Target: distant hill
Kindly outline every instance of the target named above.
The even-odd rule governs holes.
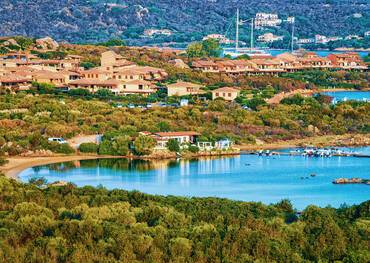
[[[288,16],[295,16],[297,37],[311,37],[317,34],[332,36],[338,35],[343,36],[351,34],[362,34],[370,29],[370,2],[366,0],[241,0],[114,0],[108,1],[104,0],[0,0],[0,35],[25,35],[35,37],[50,36],[57,40],[65,40],[71,42],[94,42],[103,41],[113,37],[127,38],[131,43],[145,43],[157,40],[142,38],[143,31],[150,28],[169,29],[176,33],[171,36],[158,37],[158,41],[171,41],[184,42],[192,40],[198,40],[207,33],[225,33],[229,27],[230,37],[233,33],[232,18],[238,6],[241,10],[241,18],[246,19],[252,17],[258,12],[274,12],[284,19]],[[280,28],[271,30],[280,34],[288,34],[289,26],[285,25]],[[248,27],[241,30],[242,35],[246,40],[248,33]]]

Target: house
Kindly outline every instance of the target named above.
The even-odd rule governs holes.
[[[89,79],[79,79],[77,80],[71,81],[68,86],[69,86],[69,89],[86,89],[93,93],[101,89],[107,89],[111,91],[115,94],[117,95],[121,93],[123,89],[123,85],[120,81],[114,80],[109,80]]]
[[[287,71],[282,67],[281,62],[280,60],[272,59],[253,59],[249,61],[254,65],[254,66],[256,70],[258,73],[269,74],[275,74]]]
[[[210,34],[202,38],[203,41],[210,39],[213,39],[219,41],[220,44],[224,44],[228,45],[234,43],[234,41],[229,39],[224,35],[220,34]]]
[[[121,68],[133,66],[136,64],[132,62],[127,60],[123,57],[115,52],[111,50],[109,51],[103,52],[101,55],[101,67],[106,70],[112,70],[115,68]]]
[[[137,94],[148,95],[155,92],[156,91],[154,85],[150,82],[143,80],[130,80],[132,81],[124,82],[122,84],[122,89],[120,92],[120,94],[124,95],[133,94]]]
[[[30,88],[31,86],[31,78],[17,76],[15,75],[7,75],[0,77],[0,87],[13,90],[26,90]]]
[[[65,70],[56,72],[44,70],[37,70],[32,72],[26,71],[17,71],[16,74],[20,75],[27,76],[31,75],[34,82],[44,83],[53,84],[58,87],[65,87],[69,82],[80,78],[80,74],[76,72]]]
[[[94,69],[86,70],[81,72],[83,78],[89,79],[93,79],[102,80],[100,81],[106,80],[112,78],[113,75],[112,72],[105,70],[97,68],[92,68]]]
[[[266,33],[257,37],[259,38],[257,40],[260,42],[271,43],[276,41],[283,40],[284,37],[282,36],[276,36],[272,33]]]
[[[166,146],[169,140],[176,140],[181,144],[188,143],[192,144],[196,143],[197,138],[201,135],[200,133],[193,131],[182,131],[178,132],[161,132],[155,133],[151,136],[157,141],[157,149],[166,148]]]
[[[334,68],[350,69],[349,70],[353,69],[360,70],[367,70],[368,66],[366,65],[358,54],[359,53],[351,52],[347,52],[349,53],[337,54],[330,54],[326,57],[332,62]]]
[[[124,69],[116,70],[114,71],[112,77],[114,79],[125,81],[136,80],[143,80],[145,77],[145,73],[141,71],[134,68],[126,68],[128,69]]]
[[[192,67],[197,70],[200,70],[204,72],[214,73],[218,73],[219,71],[218,65],[214,62],[210,60],[197,60],[199,61],[195,61],[192,63]]]
[[[143,131],[138,133],[145,136],[149,136],[156,140],[157,144],[156,149],[158,150],[162,150],[167,148],[167,144],[169,140],[176,140],[181,144],[187,144],[185,143],[195,144],[197,140],[197,139],[201,134],[197,132],[193,131],[189,131],[167,132],[161,132],[153,133],[147,131]]]
[[[265,27],[276,27],[282,23],[282,22],[281,18],[280,20],[277,14],[268,13],[264,13],[260,12],[261,13],[256,13],[254,21],[254,25],[256,29],[259,29]]]
[[[212,100],[214,100],[218,98],[221,98],[227,101],[232,101],[236,99],[240,93],[240,90],[235,88],[229,87],[222,87],[224,88],[219,88],[212,91]]]
[[[215,143],[215,148],[217,149],[224,150],[228,149],[232,147],[232,142],[228,139],[223,139],[225,140],[220,140]]]
[[[167,85],[167,90],[168,96],[177,96],[196,95],[206,93],[200,89],[204,86],[196,84],[195,84],[188,82],[178,81],[175,83]]]
[[[147,29],[145,30],[144,31],[144,36],[151,37],[155,36],[156,35],[161,35],[170,36],[172,35],[172,31],[168,29]]]

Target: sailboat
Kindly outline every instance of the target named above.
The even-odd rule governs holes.
[[[252,18],[248,20],[244,21],[240,20],[239,13],[239,9],[237,9],[236,18],[236,29],[235,44],[235,48],[225,48],[224,51],[224,55],[228,55],[232,57],[238,57],[243,55],[247,55],[252,58],[264,57],[271,56],[271,54],[267,53],[265,50],[254,48],[254,19]],[[240,48],[239,45],[239,26],[243,24],[244,22],[248,22],[250,21],[251,28],[251,32],[250,47],[248,48]]]

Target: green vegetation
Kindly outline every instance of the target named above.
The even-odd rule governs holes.
[[[103,141],[98,150],[98,154],[111,154],[126,153],[131,146],[136,144],[137,154],[146,154],[151,148],[152,143],[139,139],[135,142],[139,131],[157,132],[162,131],[182,131],[193,130],[201,133],[204,140],[213,142],[226,137],[237,143],[250,143],[258,139],[268,142],[273,142],[277,140],[303,138],[308,136],[353,133],[366,133],[369,129],[369,120],[370,104],[365,102],[347,102],[331,105],[327,97],[319,96],[295,100],[295,97],[284,100],[282,104],[273,106],[265,104],[263,98],[272,96],[268,88],[266,91],[252,90],[246,90],[245,99],[241,99],[242,104],[248,106],[251,110],[242,108],[239,104],[231,104],[221,100],[196,103],[187,107],[153,107],[149,109],[131,109],[124,107],[118,108],[113,105],[129,98],[101,99],[93,96],[77,94],[71,96],[63,93],[34,95],[21,92],[14,94],[5,94],[0,96],[0,134],[1,152],[15,155],[32,150],[46,149],[50,151],[72,153],[71,149],[66,149],[64,145],[49,143],[47,137],[61,137],[67,139],[79,134],[104,134]],[[314,134],[308,127],[312,125],[317,128]],[[125,137],[117,140],[118,135]]]
[[[147,155],[151,154],[153,150],[156,145],[156,141],[153,138],[146,136],[141,135],[137,137],[134,142],[134,152],[138,155]]]
[[[349,71],[337,70],[317,70],[311,69],[313,70],[300,71],[302,72],[286,73],[281,76],[284,77],[302,81],[326,88],[338,88],[357,89],[361,90],[362,89],[368,88],[368,84],[369,80],[366,72]]]
[[[83,153],[97,153],[99,149],[99,146],[95,143],[83,143],[79,145],[79,151]]]
[[[115,39],[111,39],[105,42],[98,43],[97,45],[105,46],[108,47],[119,46],[123,46],[127,45],[124,43],[126,42],[121,39],[113,38]]]
[[[267,206],[260,203],[239,202],[215,198],[193,198],[153,196],[133,191],[115,190],[109,191],[101,187],[95,188],[89,186],[78,188],[70,184],[66,186],[52,186],[42,189],[46,180],[39,179],[31,180],[31,184],[24,184],[0,176],[1,197],[0,202],[0,262],[174,262],[340,262],[367,262],[370,256],[368,248],[369,238],[368,232],[370,219],[370,201],[354,206],[348,207],[344,206],[338,209],[308,206],[298,218],[289,201],[284,200],[274,205]]]
[[[202,57],[219,57],[221,54],[222,50],[218,41],[213,39],[208,39],[201,42],[195,42],[188,45],[186,51],[187,55],[189,58]]]
[[[166,145],[169,151],[174,152],[180,152],[180,146],[179,142],[175,139],[170,139],[169,141],[168,139],[167,145]]]

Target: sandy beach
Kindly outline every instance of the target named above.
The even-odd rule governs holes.
[[[6,159],[9,161],[5,166],[0,167],[0,171],[4,173],[7,176],[14,179],[18,179],[17,175],[22,171],[26,169],[34,166],[43,165],[54,163],[66,162],[69,161],[84,160],[101,158],[105,157],[91,156],[86,156],[75,155],[71,156],[61,156],[39,157],[11,157]]]

